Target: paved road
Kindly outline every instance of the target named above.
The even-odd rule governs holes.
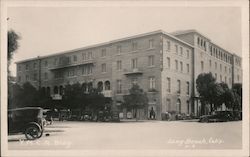
[[[79,149],[83,150],[92,149],[198,149],[237,149],[241,148],[242,138],[241,131],[242,125],[242,121],[219,123],[205,123],[178,121],[173,121],[169,122],[165,121],[123,122],[118,123],[72,122],[65,121],[63,122],[56,122],[52,125],[47,127],[45,133],[49,133],[49,136],[44,136],[36,141],[26,141],[24,135],[8,136],[8,145],[10,150],[19,150],[40,149],[44,150],[50,149],[56,150]]]

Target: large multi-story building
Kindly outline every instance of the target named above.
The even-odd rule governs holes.
[[[139,110],[139,114],[141,118],[147,118],[151,109],[155,110],[157,119],[161,119],[161,113],[168,111],[175,111],[185,113],[193,113],[198,115],[200,111],[200,104],[195,85],[195,80],[200,73],[211,72],[218,82],[225,82],[231,87],[233,83],[242,82],[241,57],[229,52],[215,44],[205,36],[195,30],[181,31],[175,32],[170,34],[160,30],[153,32],[137,35],[100,44],[58,53],[50,55],[25,60],[17,62],[17,81],[20,85],[28,81],[37,88],[41,88],[48,93],[55,99],[59,99],[63,93],[63,89],[66,84],[79,82],[82,86],[84,91],[88,91],[89,87],[98,87],[102,89],[104,96],[112,98],[113,106],[120,106],[123,101],[123,95],[126,95],[133,84],[138,84],[147,94],[149,102],[144,109]],[[124,109],[125,116],[127,111]]]

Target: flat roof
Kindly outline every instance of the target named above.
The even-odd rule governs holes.
[[[119,42],[133,39],[147,36],[152,35],[159,34],[163,34],[168,36],[184,44],[193,48],[193,45],[190,44],[162,30],[158,30],[154,31],[146,33],[136,35],[122,38],[113,40],[106,42],[101,43],[83,47],[69,50],[65,51],[63,51],[51,54],[52,55],[39,56],[23,60],[15,62],[16,64],[30,61],[40,59],[51,57],[59,55],[66,54],[78,51],[85,50],[98,47],[107,45],[112,44]]]

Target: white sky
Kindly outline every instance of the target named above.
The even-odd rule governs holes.
[[[16,76],[16,66],[14,62],[29,58],[51,54],[58,52],[86,46],[133,35],[144,33],[161,29],[167,32],[171,32],[179,30],[194,29],[205,35],[218,45],[229,51],[241,56],[241,12],[240,8],[232,7],[97,7],[73,7],[69,8],[57,7],[13,7],[8,9],[8,17],[10,18],[8,22],[8,29],[12,29],[21,35],[20,46],[15,55],[11,67],[12,74]]]

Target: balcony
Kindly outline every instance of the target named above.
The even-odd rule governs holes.
[[[127,75],[142,75],[143,73],[142,69],[141,68],[137,68],[135,69],[131,69],[127,70],[129,69],[124,69],[124,74]]]
[[[71,67],[77,66],[90,64],[94,64],[94,60],[92,59],[90,60],[85,60],[80,62],[74,63],[61,64],[50,67],[49,70],[54,70],[66,68]]]
[[[111,98],[112,96],[112,90],[106,90],[102,91],[102,93],[104,96],[105,97]]]

